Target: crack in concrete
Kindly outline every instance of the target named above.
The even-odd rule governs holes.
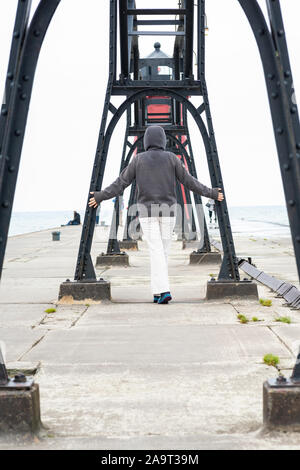
[[[291,349],[278,334],[274,331],[273,332],[272,326],[267,326],[267,327],[271,332],[280,342],[289,352],[293,357],[296,357],[292,350]]]
[[[22,360],[25,355],[32,351],[32,349],[40,343],[45,337],[50,330],[47,330],[49,331],[45,331],[47,332],[37,340],[33,344],[29,349],[22,354],[21,355],[17,360],[17,362]]]
[[[84,316],[87,311],[89,307],[87,306],[83,311],[81,314],[79,314],[78,318],[72,322],[71,326],[69,327],[71,328],[75,326],[80,319]]]

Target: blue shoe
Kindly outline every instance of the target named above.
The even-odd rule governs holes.
[[[164,294],[163,292],[158,300],[158,304],[168,304],[168,302],[172,300],[172,296],[171,296],[170,292],[165,292]]]
[[[161,295],[154,295],[153,299],[153,303],[158,303],[160,296]]]

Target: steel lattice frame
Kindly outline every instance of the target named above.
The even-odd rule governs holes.
[[[167,138],[176,146],[176,154],[184,158],[188,165],[189,173],[196,177],[197,176],[193,154],[189,155],[186,149],[186,145],[188,145],[189,136],[184,144],[174,135],[166,131]],[[108,243],[107,254],[116,254],[121,253],[116,236],[119,226],[118,214],[119,204],[118,198],[116,198],[112,220],[113,229],[111,229]],[[201,250],[208,253],[210,250],[210,246],[208,233],[203,209],[201,212],[202,201],[200,195],[194,194],[196,208],[199,227],[203,226],[204,234],[204,240],[201,246]],[[127,121],[123,150],[121,170],[122,170],[129,164],[134,152],[140,149],[143,151],[142,142],[143,144],[143,136],[137,138],[135,142],[130,145],[130,149],[125,159],[124,157],[128,143],[127,140],[128,136],[129,122]],[[131,222],[136,215],[129,209],[136,203],[135,198],[135,186],[133,183],[130,193],[127,216],[123,240],[132,240],[131,236],[128,230]],[[192,234],[196,234],[194,215],[191,209],[192,227]],[[187,195],[188,204],[191,204],[191,200],[188,192]],[[182,224],[181,234],[184,238],[184,227]],[[182,212],[184,209],[182,206]]]
[[[193,52],[192,35],[184,35],[184,31],[193,29],[194,6],[192,0],[186,0],[182,9],[138,10],[134,9],[134,0],[119,0],[121,55],[122,70],[120,79],[116,80],[118,0],[110,0],[110,64],[109,77],[90,187],[90,191],[101,189],[109,144],[115,126],[122,114],[134,104],[137,113],[137,102],[147,96],[168,96],[176,102],[176,110],[181,102],[197,123],[206,151],[212,186],[224,189],[211,115],[205,78],[205,0],[199,0],[197,9],[198,25],[197,59],[198,69],[197,81],[193,77]],[[298,108],[293,99],[293,82],[279,0],[267,0],[269,22],[271,30],[256,0],[237,0],[247,17],[256,39],[264,69],[289,219],[299,275],[300,270],[300,132]],[[6,85],[6,98],[1,110],[0,129],[1,158],[0,163],[0,269],[2,269],[13,202],[35,71],[43,41],[60,0],[41,0],[30,23],[28,23],[31,0],[19,0],[10,56]],[[179,49],[184,48],[184,77],[172,81],[150,81],[146,84],[137,79],[139,55],[136,26],[139,22],[135,18],[140,14],[178,14],[180,19],[171,24],[178,24],[174,52],[175,71],[180,64]],[[235,253],[226,201],[216,204],[224,255],[218,279],[239,280],[238,266]],[[87,203],[74,280],[96,279],[90,253],[97,212],[90,209]],[[111,95],[123,95],[127,98],[117,110],[111,103]],[[203,95],[203,103],[197,110],[187,98],[194,95]],[[130,63],[132,56],[134,65],[134,80],[130,79]],[[201,115],[205,111],[208,125],[206,128]],[[109,110],[114,114],[108,124]],[[180,133],[180,128],[175,126],[174,133]]]

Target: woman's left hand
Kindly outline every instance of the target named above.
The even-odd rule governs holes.
[[[89,206],[90,207],[97,208],[98,205],[94,197],[91,197],[88,204]],[[94,195],[94,192],[90,192],[90,194]]]
[[[221,188],[218,188],[219,192],[217,201],[218,200],[220,202],[222,202],[224,199],[224,195],[221,191]]]

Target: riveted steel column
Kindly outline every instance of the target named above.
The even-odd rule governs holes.
[[[215,136],[209,102],[204,70],[205,54],[205,0],[200,0],[198,16],[200,19],[198,35],[200,36],[200,59],[200,66],[199,70],[206,116],[210,143],[210,151],[208,157],[208,164],[212,186],[221,188],[224,195],[224,201],[220,203],[216,201],[216,207],[222,244],[224,254],[222,263],[218,277],[219,280],[227,280],[240,281],[238,266],[238,260],[236,256],[230,221],[222,177]]]
[[[185,46],[184,62],[185,60],[184,67],[185,78],[193,78],[193,47],[194,25],[194,0],[185,0],[186,13],[185,18],[185,41],[184,48]]]
[[[121,74],[122,80],[128,78],[129,72],[129,59],[128,42],[129,38],[128,33],[128,17],[127,12],[128,4],[128,0],[119,0],[120,5],[119,6],[119,10],[120,32],[120,47],[121,69]]]
[[[299,278],[300,278],[300,131],[298,109],[294,94],[293,81],[279,0],[274,0],[267,2],[272,34],[270,32],[264,16],[257,1],[248,2],[244,0],[238,0],[246,15],[253,31],[259,50],[263,66],[267,88],[275,136],[280,167],[289,219]]]
[[[21,51],[26,33],[31,5],[31,0],[23,1],[19,0],[17,10],[12,39],[9,61],[6,78],[4,95],[0,118],[0,150],[2,147],[3,138],[8,115],[8,110],[10,106],[10,100],[13,82],[16,77],[19,64]],[[2,171],[2,166],[0,162],[1,169]]]
[[[0,271],[2,271],[4,257],[16,185],[24,138],[30,102],[35,73],[40,51],[48,28],[54,14],[61,0],[41,0],[31,21],[30,26],[25,36],[23,44],[19,52],[19,59],[17,68],[17,72],[13,81],[9,98],[9,105],[7,121],[3,135],[1,154],[0,203]]]
[[[211,252],[211,247],[209,239],[208,229],[203,208],[202,199],[199,194],[194,193],[194,198],[197,214],[200,231],[203,227],[203,239],[201,233],[202,242],[200,246],[198,251],[202,253],[206,253]],[[185,106],[183,106],[183,111],[184,121],[187,131],[186,137],[187,139],[187,145],[189,150],[190,160],[190,173],[197,179],[197,173],[194,156],[191,143],[190,136],[188,129],[187,120],[187,111]]]
[[[120,198],[122,204],[123,195],[121,196],[117,196],[114,205],[113,215],[112,219],[110,232],[107,250],[107,254],[120,254],[120,249],[117,235],[118,235],[120,208]],[[128,140],[130,121],[130,111],[128,108],[127,113],[127,120],[124,141],[120,169],[120,174],[126,166],[126,157]]]
[[[105,132],[110,102],[113,84],[116,76],[116,46],[117,24],[117,0],[110,0],[110,30],[109,53],[109,76],[103,112],[97,146],[89,192],[87,202],[85,215],[79,249],[74,280],[96,279],[96,276],[90,254],[96,219],[96,211],[88,206],[91,191],[97,191],[101,190],[106,163],[107,153],[107,147],[104,152],[103,146],[106,134]]]

